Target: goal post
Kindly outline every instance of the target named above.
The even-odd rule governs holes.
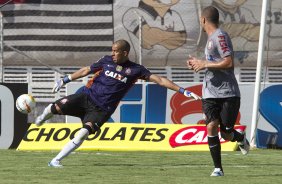
[[[256,75],[256,79],[254,93],[254,101],[252,115],[252,119],[251,132],[250,141],[251,147],[256,147],[256,139],[255,139],[258,121],[258,115],[260,96],[260,88],[262,72],[262,65],[264,56],[265,36],[265,30],[267,10],[268,0],[263,0],[262,4],[261,15],[261,22],[259,40],[258,55],[257,60]]]

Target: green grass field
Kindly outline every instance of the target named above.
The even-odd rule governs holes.
[[[10,150],[0,150],[0,184],[23,183],[53,184],[58,183],[63,184],[74,183],[121,184],[137,184],[141,183],[146,184],[150,183],[155,184],[163,184],[206,183],[226,184],[231,183],[249,184],[282,183],[282,151],[278,150],[252,150],[249,155],[245,156],[241,155],[240,152],[223,152],[222,157],[225,174],[225,177],[209,177],[210,174],[213,169],[210,154],[209,152],[100,152],[96,151],[90,152],[77,152],[64,159],[63,164],[64,168],[51,168],[47,166],[47,162],[58,152],[33,152]]]

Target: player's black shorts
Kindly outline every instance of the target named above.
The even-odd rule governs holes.
[[[112,113],[104,110],[102,109],[93,102],[87,94],[83,93],[76,93],[78,94],[73,94],[60,99],[55,102],[60,108],[62,112],[64,115],[68,115],[78,117],[81,119],[83,124],[87,122],[92,122],[93,126],[95,122],[100,128],[108,119],[109,119]]]
[[[220,121],[220,127],[222,131],[231,130],[234,126],[239,112],[240,104],[240,97],[231,97],[227,98],[213,98],[203,99],[202,102],[202,108],[204,113],[206,117],[206,124],[207,124],[217,119]]]

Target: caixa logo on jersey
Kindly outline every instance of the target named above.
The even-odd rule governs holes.
[[[173,133],[169,139],[170,146],[174,148],[177,147],[191,145],[208,144],[207,139],[207,131],[205,126],[190,126],[181,129]],[[246,127],[244,126],[236,126],[236,130],[244,131]],[[222,138],[221,137],[219,132],[220,142],[223,143],[228,142]]]

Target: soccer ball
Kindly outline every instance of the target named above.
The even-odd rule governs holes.
[[[20,112],[24,114],[28,114],[29,113],[35,108],[36,102],[35,100],[31,95],[27,94],[23,94],[19,96],[16,101],[16,107],[19,111]]]

